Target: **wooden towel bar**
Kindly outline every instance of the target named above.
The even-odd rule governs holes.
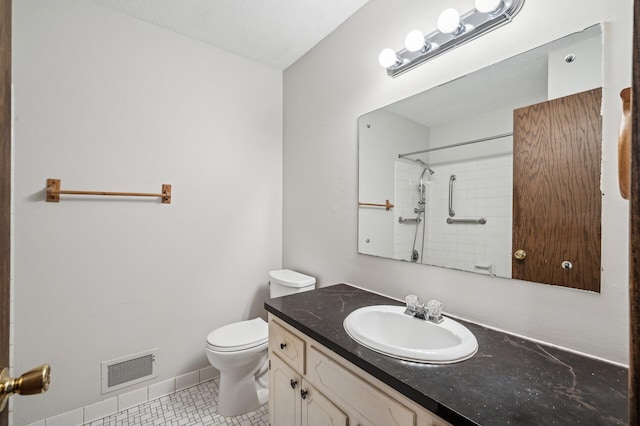
[[[365,203],[359,202],[358,205],[361,206],[381,207],[385,207],[385,208],[387,211],[394,207],[394,205],[390,203],[388,199],[387,199],[385,203],[385,204]]]
[[[150,193],[128,192],[89,191],[69,190],[60,190],[61,183],[61,179],[47,179],[46,192],[47,192],[46,199],[47,202],[60,202],[60,194],[69,195],[85,195],[108,196],[125,196],[148,197],[157,197],[161,198],[163,204],[171,204],[171,184],[162,184],[162,193]]]

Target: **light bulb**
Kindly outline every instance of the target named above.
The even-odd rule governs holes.
[[[454,8],[450,8],[443,11],[440,15],[437,21],[437,26],[439,30],[443,33],[456,33],[460,28],[460,15],[458,11]]]
[[[503,0],[475,0],[475,7],[478,12],[485,13],[495,13],[499,11],[504,5]]]
[[[422,50],[425,46],[425,37],[422,31],[418,30],[413,30],[406,35],[405,42],[405,46],[408,51],[412,52],[416,52]]]
[[[390,48],[386,48],[381,51],[379,55],[379,62],[382,67],[387,68],[397,64],[399,61],[397,56],[394,50]]]

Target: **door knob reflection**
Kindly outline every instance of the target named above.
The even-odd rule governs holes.
[[[514,253],[514,257],[519,260],[523,260],[526,258],[526,254],[527,255],[525,250],[519,249]]]
[[[13,378],[9,377],[9,370],[5,367],[0,373],[0,412],[4,409],[10,396],[14,394],[29,395],[42,393],[48,390],[50,383],[50,366],[45,364],[28,371],[17,378]]]

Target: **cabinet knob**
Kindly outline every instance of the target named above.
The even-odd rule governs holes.
[[[302,388],[300,392],[302,399],[306,399],[308,394],[308,390],[303,389]]]
[[[519,249],[514,253],[514,257],[519,260],[523,260],[525,259],[527,254],[525,250],[521,249]]]
[[[287,344],[285,343],[280,343],[280,349],[283,350],[286,348]]]
[[[294,389],[295,389],[298,383],[298,381],[294,379],[291,379],[290,382],[290,386]]]

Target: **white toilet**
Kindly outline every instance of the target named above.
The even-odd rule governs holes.
[[[261,317],[255,319],[228,324],[214,330],[207,335],[206,354],[211,365],[220,371],[220,386],[217,411],[224,416],[237,416],[257,409],[268,402],[268,325]],[[272,298],[315,289],[315,278],[290,270],[277,270],[269,272],[270,297]]]

